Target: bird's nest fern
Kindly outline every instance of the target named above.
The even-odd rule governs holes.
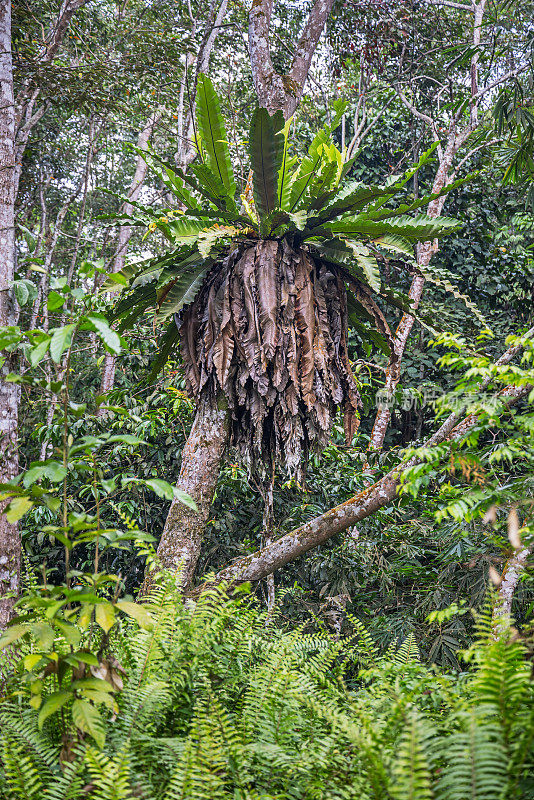
[[[413,245],[455,230],[458,223],[448,218],[435,219],[416,212],[437,194],[392,207],[391,200],[430,157],[434,148],[427,152],[412,169],[384,186],[345,180],[352,166],[332,141],[331,133],[338,123],[341,109],[332,124],[318,131],[304,159],[291,155],[290,126],[279,112],[271,117],[263,107],[254,111],[249,138],[250,178],[238,198],[220,104],[209,80],[201,75],[197,103],[197,132],[198,160],[184,174],[152,152],[142,153],[181,208],[153,210],[135,202],[132,215],[115,215],[116,224],[138,225],[162,232],[173,248],[160,256],[129,266],[113,281],[127,285],[114,313],[125,329],[151,307],[165,328],[152,373],[158,371],[180,343],[189,393],[196,398],[207,394],[215,401],[223,393],[231,415],[231,440],[252,467],[279,462],[296,471],[308,449],[325,444],[337,408],[344,409],[348,437],[354,432],[359,400],[358,387],[350,368],[347,346],[348,325],[386,352],[390,351],[391,333],[380,306],[381,300],[406,309],[408,301],[382,282],[379,263],[390,256],[414,267]]]

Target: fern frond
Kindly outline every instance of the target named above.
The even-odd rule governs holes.
[[[434,797],[432,789],[432,743],[435,738],[435,731],[425,722],[421,718],[415,710],[408,714],[403,733],[396,754],[396,761],[394,769],[394,775],[393,796],[399,800],[430,800]]]
[[[113,757],[109,757],[93,747],[88,747],[85,754],[85,761],[94,787],[90,796],[96,800],[131,800],[134,796],[130,783],[131,778],[130,769],[131,765],[128,744]]]
[[[442,755],[445,765],[437,785],[437,800],[498,800],[504,793],[507,783],[507,772],[506,755],[499,729],[495,724],[488,722],[473,709],[464,713],[462,720],[462,729],[446,738],[442,746]]]

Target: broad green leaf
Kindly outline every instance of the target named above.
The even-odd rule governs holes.
[[[313,218],[313,225],[335,219],[337,217],[347,213],[354,213],[362,209],[372,201],[378,198],[390,199],[394,194],[390,188],[377,185],[368,186],[357,181],[354,181],[344,186],[341,190],[337,192],[333,200]]]
[[[96,604],[95,609],[95,619],[97,624],[107,633],[108,633],[115,623],[115,610],[112,604],[108,602],[105,602]]]
[[[240,233],[239,229],[231,226],[213,226],[202,231],[198,236],[198,248],[199,252],[203,258],[209,257],[217,241],[222,238],[231,238]]]
[[[153,382],[156,377],[163,368],[174,349],[177,348],[179,341],[179,331],[173,319],[165,331],[158,344],[157,353],[150,366],[150,372],[147,378],[149,384]]]
[[[78,621],[78,626],[82,631],[86,631],[91,623],[94,609],[94,605],[91,603],[82,603],[79,614]]]
[[[85,699],[91,701],[96,705],[103,704],[109,708],[109,709],[118,713],[118,707],[112,694],[100,691],[89,689],[82,689],[81,693]]]
[[[98,666],[99,662],[96,656],[92,653],[84,650],[81,650],[74,653],[73,656],[77,661],[87,664],[91,666]]]
[[[13,281],[12,285],[14,294],[20,307],[24,306],[28,303],[33,303],[37,295],[38,290],[35,284],[23,277],[20,281]]]
[[[101,678],[93,677],[84,678],[74,681],[72,684],[73,689],[80,690],[90,689],[96,691],[100,691],[109,693],[113,691],[113,686],[108,681]]]
[[[286,121],[282,130],[283,140],[283,149],[280,169],[279,169],[277,178],[278,208],[284,208],[283,204],[284,192],[287,192],[287,185],[289,181],[289,173],[297,159],[297,157],[290,158],[288,154],[289,137],[289,133],[293,118],[292,117]]]
[[[121,348],[120,338],[116,332],[112,330],[107,320],[103,315],[92,313],[87,315],[87,319],[93,326],[106,348],[116,355],[120,354]]]
[[[56,618],[54,619],[54,623],[69,645],[75,647],[79,646],[81,639],[81,633],[76,625],[64,621]]]
[[[55,631],[51,626],[43,621],[43,622],[34,623],[31,627],[32,634],[39,648],[46,651],[52,648],[55,637]]]
[[[294,213],[288,212],[288,216],[298,230],[300,231],[304,230],[306,224],[307,218],[307,212],[304,210],[302,210]]]
[[[9,627],[5,630],[0,638],[0,650],[4,649],[19,639],[23,636],[28,632],[28,626],[20,624]]]
[[[459,226],[459,221],[445,217],[434,218],[422,215],[414,217],[400,216],[392,220],[375,221],[363,214],[323,225],[324,230],[332,233],[351,237],[357,234],[374,238],[388,234],[395,234],[411,241],[426,241],[449,234],[457,230]],[[316,228],[313,232],[315,236],[320,229]]]
[[[366,246],[359,242],[348,239],[343,240],[351,250],[358,264],[366,276],[368,284],[374,291],[379,292],[381,286],[380,275],[378,265],[375,257],[371,255],[369,250]]]
[[[19,306],[23,307],[28,301],[30,297],[30,292],[25,280],[20,280],[18,281],[13,281],[11,285],[13,292]]]
[[[105,741],[105,729],[103,721],[98,711],[92,704],[87,701],[78,699],[74,701],[72,709],[72,718],[75,725],[79,730],[89,734],[100,748],[104,747]]]
[[[180,501],[185,505],[194,511],[198,511],[198,507],[195,501],[185,492],[177,487],[173,487],[173,493],[174,497]]]
[[[60,363],[62,355],[71,345],[73,335],[76,325],[74,324],[70,324],[54,330],[50,344],[50,354],[52,359],[56,364]]]
[[[180,245],[195,244],[199,237],[200,232],[206,227],[206,223],[200,219],[183,218],[183,217],[169,222],[167,226],[172,236],[173,243]]]
[[[160,497],[170,500],[174,499],[173,498],[173,489],[172,485],[165,481],[161,479],[154,478],[142,481],[150,488]]]
[[[25,226],[21,224],[16,225],[22,232],[27,245],[28,249],[31,253],[34,253],[37,245],[37,239],[35,235]]]
[[[24,473],[23,480],[24,487],[28,488],[36,482],[44,477],[48,478],[51,482],[56,483],[60,482],[65,478],[67,471],[63,465],[56,461],[50,460],[43,462],[39,462],[32,464],[28,470]]]
[[[323,159],[322,153],[318,151],[311,157],[305,157],[301,162],[297,171],[291,182],[291,191],[288,206],[288,211],[293,212],[297,209],[299,204],[304,203],[308,196],[307,192],[308,188],[314,179],[321,167]]]
[[[278,175],[283,163],[284,147],[284,122],[282,112],[277,112],[272,117],[266,109],[257,107],[253,113],[250,130],[249,143],[249,153],[253,178],[253,193],[255,205],[260,221],[260,226],[265,218],[279,207],[278,194]]]
[[[65,296],[64,296],[53,290],[51,290],[48,296],[47,301],[47,307],[49,311],[55,311],[62,307],[65,301]]]
[[[22,334],[20,328],[17,326],[8,326],[0,328],[0,350],[18,344],[22,338]]]
[[[225,186],[219,177],[208,165],[201,163],[194,163],[189,166],[188,173],[184,178],[215,204],[218,208],[235,210],[235,202],[232,196],[230,196]],[[191,175],[195,176],[196,182],[192,179]]]
[[[122,612],[135,619],[142,628],[146,630],[151,630],[153,626],[152,617],[142,605],[133,602],[122,600],[118,600],[115,604]]]
[[[146,444],[148,443],[144,440],[132,434],[122,434],[118,435],[110,436],[105,440],[104,440],[103,444],[116,443],[120,443],[129,445]]]
[[[8,522],[12,524],[16,523],[20,519],[33,507],[34,504],[28,497],[20,496],[12,499],[5,512]]]
[[[40,361],[44,358],[50,346],[51,341],[51,337],[48,336],[40,342],[29,351],[29,356],[30,364],[34,367],[38,365]]]
[[[54,692],[46,698],[40,709],[38,717],[38,727],[41,730],[47,718],[51,716],[73,698],[74,696],[72,691],[65,691],[63,690]]]
[[[185,306],[191,303],[195,298],[203,283],[208,267],[211,266],[212,260],[202,260],[195,269],[177,278],[168,284],[165,288],[159,299],[160,305],[157,314],[158,319],[161,323],[166,320],[171,316],[177,313]]]
[[[209,78],[201,73],[198,78],[196,104],[198,129],[206,152],[208,156],[211,169],[217,176],[232,197],[235,193],[235,187],[232,164],[227,143],[227,135],[221,111],[219,99]]]
[[[399,253],[413,259],[414,257],[414,249],[412,244],[402,236],[394,235],[385,235],[378,238],[373,243],[379,246],[379,247],[392,252]]]
[[[176,166],[164,160],[149,147],[148,152],[135,146],[131,146],[133,150],[138,153],[158,176],[167,189],[179,199],[183,205],[190,209],[197,209],[199,206],[198,202],[189,191],[185,188],[183,178],[176,169]]]

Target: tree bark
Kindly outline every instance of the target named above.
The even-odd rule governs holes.
[[[159,568],[177,570],[177,584],[181,589],[190,586],[199,557],[203,534],[208,520],[218,478],[220,463],[228,441],[229,429],[229,419],[226,400],[220,395],[216,404],[207,397],[200,400],[194,422],[183,452],[180,474],[177,483],[177,488],[189,494],[196,502],[198,511],[193,511],[176,498],[172,502],[157,552]],[[150,575],[146,583],[150,585]]]
[[[0,0],[0,326],[14,325],[16,321],[16,304],[9,284],[14,279],[15,259],[15,238],[14,215],[15,191],[15,150],[14,146],[15,128],[12,61],[11,46],[11,0]],[[5,381],[5,376],[14,369],[14,357],[7,353],[0,375],[0,482],[7,482],[18,474],[18,420],[19,390],[18,385]],[[0,629],[4,628],[11,616],[14,600],[19,590],[20,570],[20,539],[17,525],[9,523],[4,512],[5,502],[0,505]]]
[[[521,577],[524,573],[526,568],[528,559],[532,551],[532,547],[523,547],[514,553],[514,554],[506,563],[498,590],[498,598],[493,611],[493,623],[496,634],[500,633],[507,629],[511,619],[512,605],[514,594]]]
[[[254,0],[249,13],[248,43],[253,79],[259,104],[272,114],[281,109],[286,120],[293,115],[301,99],[313,56],[326,22],[334,4],[334,0],[316,0],[311,10],[299,40],[289,72],[283,76],[277,72],[273,65],[270,52],[269,37],[273,0]]]

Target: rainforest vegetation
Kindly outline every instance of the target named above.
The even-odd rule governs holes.
[[[534,800],[534,4],[526,0],[0,0],[0,800],[342,800]]]

